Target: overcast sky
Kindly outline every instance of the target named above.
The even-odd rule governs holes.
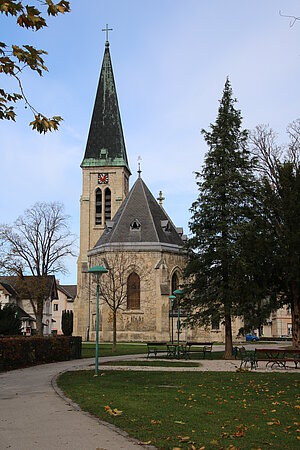
[[[0,15],[0,40],[20,45],[25,43],[32,44],[49,52],[45,62],[50,71],[42,78],[28,71],[24,77],[24,88],[32,104],[47,116],[60,115],[65,119],[59,131],[41,136],[27,127],[32,118],[29,110],[20,105],[16,110],[18,115],[16,123],[1,121],[0,126],[0,223],[11,223],[28,207],[39,201],[60,201],[70,216],[72,231],[79,236],[79,202],[82,186],[80,163],[83,157],[105,45],[105,34],[101,30],[108,23],[113,30],[109,35],[111,55],[128,156],[132,173],[131,186],[136,179],[137,157],[142,156],[142,177],[156,198],[160,189],[165,197],[164,207],[177,226],[182,226],[188,234],[189,209],[197,194],[194,171],[200,171],[207,148],[200,133],[202,128],[207,129],[215,120],[226,77],[230,78],[237,106],[242,112],[244,127],[250,129],[261,123],[268,123],[278,134],[279,142],[286,142],[286,125],[299,117],[300,21],[290,28],[288,18],[281,17],[279,13],[300,16],[300,3],[296,0],[90,0],[71,0],[71,13],[61,17],[50,19],[47,29],[37,32],[19,29],[14,24],[15,20]],[[68,261],[69,275],[59,277],[63,284],[76,284],[76,259]],[[1,79],[1,85],[11,90],[18,87]]]

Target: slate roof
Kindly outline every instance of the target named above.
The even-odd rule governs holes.
[[[21,279],[17,276],[0,276],[0,281],[1,285],[7,289],[11,294],[15,296],[19,296],[18,292],[17,288],[18,290],[17,282],[19,282],[23,279]],[[49,288],[49,295],[52,299],[54,298],[58,298],[57,295],[55,277],[54,275],[48,275],[47,278],[47,285]],[[32,279],[36,280],[36,277],[30,276],[24,276],[24,281],[30,281],[30,279]]]
[[[183,246],[183,242],[176,228],[164,210],[157,202],[144,182],[142,178],[138,178],[121,206],[114,217],[111,222],[108,222],[105,230],[93,249],[89,251],[89,255],[114,247],[123,247],[128,249],[141,250],[161,250],[180,251]]]
[[[101,72],[90,127],[84,158],[81,167],[90,166],[126,166],[130,173],[126,151],[116,89],[113,72],[108,42],[106,42]]]
[[[21,307],[17,306],[17,311],[19,319],[22,320],[36,321],[33,317],[23,310]]]
[[[77,285],[62,285],[58,284],[57,287],[57,289],[62,291],[63,292],[64,292],[68,299],[73,300],[75,299],[77,292]]]

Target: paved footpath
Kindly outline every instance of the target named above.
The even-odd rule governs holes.
[[[76,370],[94,367],[94,359],[83,359],[42,365],[8,372],[0,373],[0,449],[23,450],[122,450],[149,449],[154,447],[141,445],[135,440],[128,437],[126,433],[109,424],[100,421],[87,413],[83,412],[74,404],[64,397],[57,387],[55,380],[58,374],[67,370]],[[201,367],[175,367],[170,370],[176,371],[235,371],[239,367],[240,361],[208,360],[201,360]],[[168,367],[132,367],[100,365],[99,371],[108,369],[170,371]],[[101,363],[118,360],[141,359],[142,355],[131,355],[129,356],[109,357],[100,359]],[[256,371],[275,372],[275,370],[266,370],[265,365]],[[291,368],[289,372],[296,371]]]
[[[0,449],[21,450],[54,450],[58,449],[71,450],[130,450],[150,448],[139,444],[125,433],[108,424],[102,422],[88,414],[74,408],[67,400],[60,397],[53,388],[52,381],[60,372],[82,368],[94,362],[93,358],[80,360],[63,362],[42,365],[23,369],[0,373]],[[105,358],[106,362],[112,358]],[[114,360],[119,358],[114,356]]]

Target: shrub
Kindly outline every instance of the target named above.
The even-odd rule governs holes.
[[[21,321],[18,317],[17,310],[18,312],[16,305],[7,304],[2,307],[1,308],[1,303],[0,305],[0,335],[21,335],[21,325],[22,327]]]
[[[2,370],[13,369],[37,364],[81,358],[81,347],[82,337],[68,337],[64,336],[52,337],[45,337],[35,336],[33,337],[4,337],[0,338],[0,371]]]
[[[64,336],[71,336],[73,332],[73,312],[64,310],[62,313],[62,329]]]

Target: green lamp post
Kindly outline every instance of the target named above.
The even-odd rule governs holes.
[[[97,296],[96,317],[96,343],[95,364],[95,376],[99,375],[98,374],[98,357],[99,337],[99,279],[101,274],[109,272],[108,271],[105,267],[101,266],[93,266],[87,271],[90,273],[96,274],[97,276]]]
[[[178,307],[178,311],[177,330],[177,354],[178,360],[180,355],[179,346],[180,328],[180,300],[184,293],[184,291],[180,289],[178,289],[173,292],[173,294],[177,297],[178,297],[177,305]]]
[[[171,310],[172,326],[172,339],[171,341],[173,346],[173,340],[174,342],[173,335],[173,313],[174,301],[176,298],[176,296],[174,295],[170,295],[169,297],[171,304]]]

